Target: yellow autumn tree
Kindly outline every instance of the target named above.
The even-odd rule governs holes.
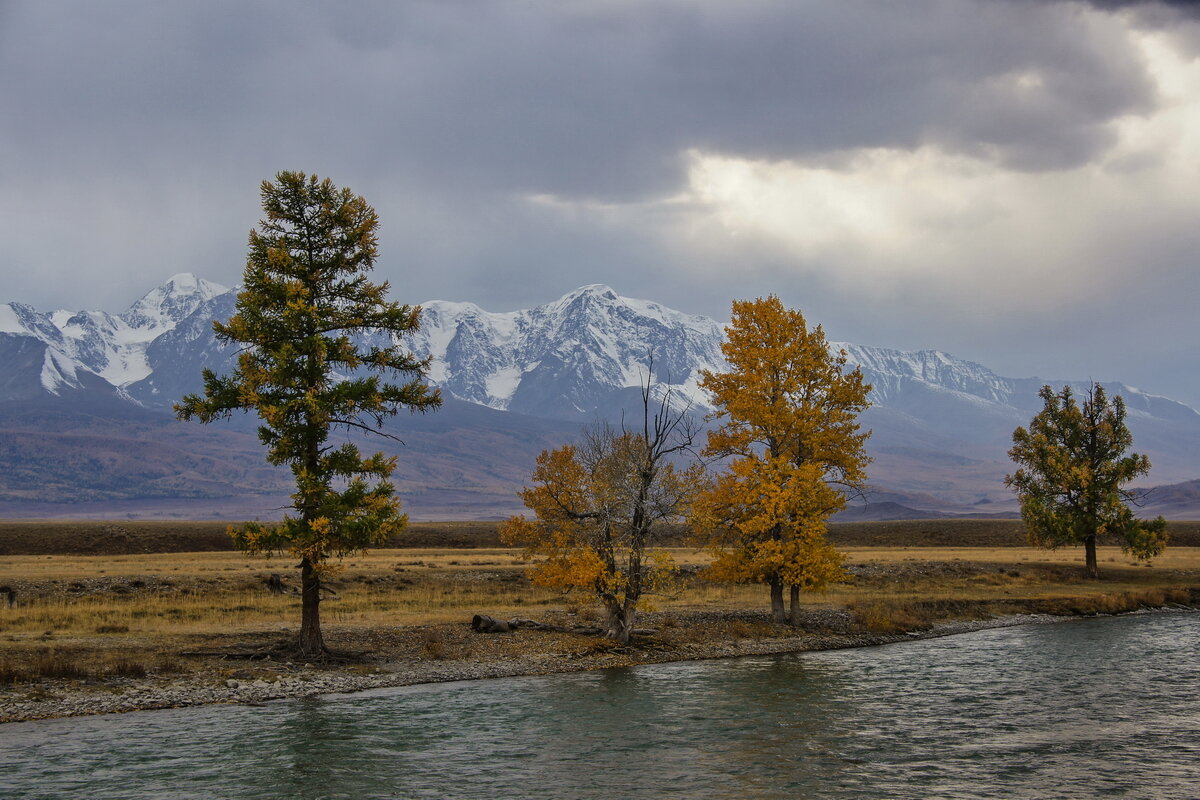
[[[672,459],[691,447],[695,429],[686,413],[672,408],[668,392],[661,399],[652,415],[649,383],[643,389],[644,420],[641,431],[600,426],[586,431],[578,445],[568,445],[540,453],[532,477],[534,485],[523,490],[520,496],[534,517],[517,516],[506,521],[500,536],[506,544],[524,547],[524,558],[533,562],[529,575],[535,584],[586,594],[599,602],[606,613],[606,636],[627,643],[646,595],[659,591],[673,575],[675,566],[668,553],[653,546],[663,523],[682,519],[701,482],[702,470],[698,465],[678,469]]]
[[[715,556],[710,574],[726,581],[766,583],[770,589],[773,619],[786,622],[783,588],[790,587],[790,621],[798,622],[800,591],[821,589],[842,575],[840,554],[826,541],[827,519],[846,505],[846,493],[863,489],[868,458],[863,447],[870,432],[860,432],[857,416],[868,407],[869,386],[858,369],[848,370],[845,352],[831,353],[821,326],[809,329],[801,312],[785,308],[777,296],[735,302],[722,351],[730,367],[728,372],[703,371],[699,385],[708,392],[716,410],[709,418],[723,423],[709,434],[704,456],[726,460],[726,467],[694,501],[689,522]]]

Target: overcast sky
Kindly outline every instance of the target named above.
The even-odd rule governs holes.
[[[606,2],[124,2],[0,1],[0,298],[51,308],[122,310],[145,291],[184,270],[230,286],[241,279],[248,231],[259,218],[259,182],[286,168],[315,173],[363,194],[382,216],[379,274],[392,282],[394,299],[467,299],[495,312],[539,304],[585,283],[606,283],[622,294],[725,320],[731,299],[775,293],[837,339],[899,348],[944,350],[1019,378],[1120,380],[1200,406],[1200,17],[1189,3],[1021,0]]]

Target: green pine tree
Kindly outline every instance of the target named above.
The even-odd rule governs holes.
[[[1080,407],[1069,385],[1056,394],[1048,384],[1039,392],[1045,404],[1027,429],[1021,426],[1014,431],[1010,458],[1022,467],[1004,480],[1018,494],[1030,544],[1051,549],[1066,545],[1084,545],[1087,575],[1098,578],[1096,551],[1097,541],[1107,538],[1117,541],[1124,551],[1145,560],[1161,553],[1167,543],[1166,522],[1161,516],[1151,522],[1136,519],[1129,504],[1137,498],[1121,485],[1150,471],[1148,456],[1126,453],[1133,439],[1124,421],[1127,409],[1120,395],[1109,401],[1103,387],[1093,383]]]
[[[258,431],[270,464],[289,465],[295,477],[294,513],[278,524],[251,523],[230,529],[237,546],[251,553],[290,551],[300,559],[302,607],[299,649],[307,657],[326,652],[320,625],[321,580],[331,567],[330,560],[385,542],[407,524],[389,479],[396,461],[379,452],[366,458],[351,441],[335,445],[329,438],[333,430],[380,432],[384,419],[404,408],[422,412],[440,406],[441,396],[422,381],[428,364],[394,343],[361,348],[350,337],[366,333],[390,343],[418,328],[420,309],[385,300],[389,285],[371,283],[366,276],[376,257],[378,216],[362,197],[314,176],[284,171],[260,187],[265,217],[249,237],[249,251],[236,314],[225,323],[213,323],[218,340],[242,348],[232,375],[219,376],[205,369],[203,395],[188,395],[174,408],[178,417],[208,423],[238,412],[256,412],[262,421]],[[388,383],[382,377],[399,372],[404,382]]]

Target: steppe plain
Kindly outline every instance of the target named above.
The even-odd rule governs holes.
[[[597,636],[598,610],[582,599],[531,585],[518,551],[500,546],[497,522],[415,523],[389,546],[344,560],[321,607],[326,639],[334,654],[324,662],[306,663],[288,654],[299,620],[299,598],[286,591],[296,585],[292,558],[252,558],[230,549],[225,523],[0,521],[0,722],[206,703],[256,703],[281,698],[426,682],[559,672],[678,660],[862,646],[1010,624],[1052,621],[1073,616],[1190,609],[1200,606],[1200,523],[1172,522],[1172,545],[1149,565],[1134,561],[1116,548],[1100,548],[1101,580],[1085,579],[1080,550],[1039,551],[1025,546],[1019,520],[933,520],[834,524],[829,538],[845,553],[848,579],[825,592],[804,596],[804,617],[797,627],[770,622],[765,587],[713,584],[702,573],[707,556],[674,530],[666,542],[680,567],[677,581],[640,620],[641,632],[625,647]],[[540,623],[509,634],[473,634],[469,623],[475,614]],[[282,577],[285,593],[271,593],[267,582],[274,573]]]

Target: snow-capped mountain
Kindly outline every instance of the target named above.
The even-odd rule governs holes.
[[[722,370],[723,324],[709,318],[680,312],[649,301],[622,297],[605,285],[588,285],[532,309],[490,313],[471,303],[436,300],[422,303],[421,329],[403,342],[421,357],[431,357],[430,381],[454,398],[495,409],[557,419],[588,418],[620,406],[624,394],[641,386],[652,371],[655,383],[706,409],[705,399],[697,384],[700,369]],[[0,304],[0,332],[14,356],[0,361],[0,388],[12,377],[13,365],[37,353],[41,391],[56,395],[94,378],[146,406],[168,407],[186,392],[199,389],[201,368],[228,369],[234,354],[216,343],[210,323],[235,313],[235,290],[183,273],[145,295],[120,315],[97,311],[43,313],[21,303]],[[964,402],[984,411],[1024,413],[1038,404],[1036,393],[1043,381],[1002,377],[981,365],[937,351],[910,352],[834,341],[830,347],[843,350],[873,386],[872,401],[876,406],[928,417],[932,401]],[[1134,415],[1200,421],[1200,414],[1183,404],[1114,382],[1109,392],[1122,394]]]
[[[723,362],[720,350],[723,328],[712,319],[681,313],[652,302],[621,297],[605,285],[589,285],[576,290],[555,301],[532,309],[503,313],[489,313],[472,304],[434,301],[423,304],[422,327],[409,344],[418,355],[433,357],[430,379],[454,397],[494,408],[556,418],[587,416],[621,404],[620,394],[643,385],[652,370],[657,386],[674,389],[678,396],[699,398],[698,370],[718,368]]]
[[[230,294],[229,288],[181,273],[147,294],[123,313],[116,315],[101,311],[72,312],[63,310],[43,313],[21,303],[0,304],[0,335],[8,339],[0,345],[42,355],[36,381],[45,392],[54,395],[73,390],[95,389],[100,385],[84,375],[96,376],[113,389],[121,389],[147,377],[155,370],[147,353],[153,343],[191,317],[210,299]],[[30,394],[30,380],[20,381],[23,394]],[[31,365],[23,364],[27,374]],[[18,342],[22,338],[34,341]]]
[[[433,427],[454,428],[463,452],[473,452],[469,441],[505,429],[510,447],[529,447],[574,429],[580,421],[619,418],[621,411],[638,407],[638,389],[652,370],[656,384],[706,412],[705,398],[696,385],[700,369],[722,370],[722,323],[620,295],[606,286],[592,284],[535,308],[494,314],[469,303],[436,300],[423,303],[422,326],[403,342],[419,356],[432,358],[429,377],[450,401]],[[176,276],[117,315],[99,311],[43,313],[21,303],[0,304],[0,417],[17,402],[37,406],[53,396],[58,407],[94,409],[100,397],[133,413],[161,415],[184,394],[201,389],[201,369],[228,372],[235,353],[216,344],[211,323],[235,313],[235,291],[186,274]],[[1044,382],[1060,387],[1064,382],[1000,376],[983,366],[936,351],[915,352],[835,342],[872,385],[873,407],[862,416],[863,428],[871,428],[872,482],[900,491],[929,493],[959,503],[1008,497],[1000,480],[1011,467],[1005,455],[1015,426],[1025,424],[1041,405],[1036,393]],[[1200,414],[1186,405],[1118,383],[1105,382],[1110,393],[1124,396],[1137,451],[1150,454],[1156,483],[1187,481],[1200,476]],[[489,444],[489,456],[509,464],[533,462],[529,452],[503,454],[501,445]],[[437,459],[450,466],[461,458],[438,451]],[[447,474],[470,474],[474,465],[462,463]],[[4,456],[0,424],[0,460]]]

